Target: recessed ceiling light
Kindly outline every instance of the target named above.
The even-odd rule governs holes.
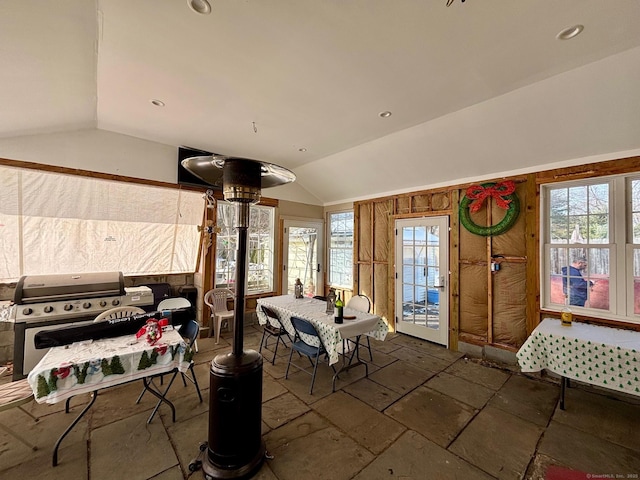
[[[166,104],[162,101],[157,99],[153,99],[149,102],[155,106],[160,107],[164,107],[165,105]]]
[[[387,118],[391,116],[392,114],[392,112],[388,111],[384,111],[378,114],[382,118]]]
[[[211,6],[208,0],[187,0],[188,6],[195,12],[199,14],[206,15],[211,13]]]
[[[302,147],[298,149],[300,152],[306,152],[307,150],[306,148]]]
[[[584,29],[583,25],[578,24],[564,29],[557,34],[556,38],[560,40],[568,40],[573,38],[580,34]]]

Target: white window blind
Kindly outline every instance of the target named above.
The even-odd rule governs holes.
[[[182,190],[0,166],[0,281],[5,283],[17,280],[23,275],[112,271],[121,271],[126,275],[189,273],[195,271],[200,237],[197,227],[201,224],[205,203],[201,193]]]

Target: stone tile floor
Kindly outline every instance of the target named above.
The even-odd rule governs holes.
[[[561,472],[578,471],[584,475],[570,478],[640,478],[640,399],[577,384],[567,392],[567,410],[559,410],[559,384],[546,376],[520,374],[516,367],[486,363],[405,335],[392,334],[383,342],[371,341],[374,356],[367,379],[361,366],[341,375],[336,392],[331,394],[331,369],[321,364],[313,395],[308,394],[310,377],[299,371],[284,378],[289,349],[281,349],[274,365],[264,362],[262,432],[270,456],[254,478],[263,480],[490,479],[544,479],[549,467]],[[72,400],[72,414],[64,414],[64,404],[42,405],[32,402],[24,407],[40,419],[36,423],[17,409],[0,413],[0,422],[21,432],[39,447],[35,453],[0,430],[0,479],[149,479],[168,480],[203,477],[202,471],[190,473],[188,467],[208,435],[209,363],[215,355],[230,351],[231,335],[227,333],[217,346],[211,339],[199,339],[196,371],[205,399],[200,404],[192,384],[175,383],[169,395],[178,410],[175,424],[164,405],[150,425],[145,422],[155,402],[149,394],[136,406],[141,381],[101,391],[92,409],[61,444],[58,467],[51,467],[52,448],[57,438],[88,399],[86,395]],[[245,348],[258,348],[262,330],[258,326],[245,328]]]

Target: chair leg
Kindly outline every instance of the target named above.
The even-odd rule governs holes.
[[[288,377],[288,374],[291,363],[291,361],[293,353],[293,346],[292,346],[288,362],[287,367],[285,374],[285,379],[289,378]]]
[[[319,355],[316,355],[315,360],[315,362],[312,376],[310,390],[309,392],[311,396],[315,380],[317,369],[317,368],[319,361]]]
[[[192,362],[189,367],[189,369],[191,372],[191,378],[196,388],[199,398],[201,404],[203,402],[203,400],[197,379],[194,369],[194,365]]]
[[[259,353],[263,352],[262,351],[263,346],[267,332],[266,330],[263,330],[263,334],[261,340],[259,349]],[[264,345],[265,347],[266,349],[266,345]]]
[[[276,344],[274,352],[272,361],[272,365],[274,365],[277,354],[278,347],[280,342],[280,336],[279,336],[277,337],[276,338]]]
[[[219,317],[217,319],[217,325],[216,340],[216,344],[220,343],[219,342],[221,327],[223,319]]]

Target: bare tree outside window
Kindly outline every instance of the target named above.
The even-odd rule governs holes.
[[[353,246],[354,216],[353,211],[329,214],[329,276],[329,284],[333,286],[352,288],[353,280]]]

